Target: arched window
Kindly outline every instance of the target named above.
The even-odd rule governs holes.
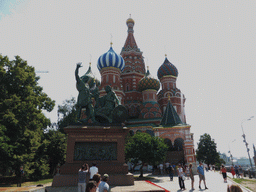
[[[177,151],[183,151],[184,140],[181,138],[177,138],[176,140],[175,138],[174,145],[174,150]]]
[[[115,75],[113,75],[113,83],[115,83]]]
[[[173,146],[171,140],[167,138],[165,138],[164,141],[164,143],[168,145],[168,151],[173,151]]]
[[[106,83],[108,83],[109,77],[108,79],[108,74],[106,77]]]

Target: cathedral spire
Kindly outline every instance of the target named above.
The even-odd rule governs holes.
[[[133,19],[132,18],[128,18],[126,22],[128,29],[128,34],[125,44],[123,48],[123,51],[125,48],[125,50],[129,49],[127,50],[134,50],[139,52],[139,50],[136,43],[135,39],[133,35],[134,31],[133,28],[135,23]]]
[[[184,124],[183,123],[180,118],[176,111],[171,103],[170,99],[169,98],[170,96],[168,95],[168,103],[164,112],[162,120],[160,124],[160,125],[165,126],[176,126],[180,124]]]

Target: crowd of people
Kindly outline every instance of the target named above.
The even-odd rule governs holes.
[[[78,192],[108,192],[109,190],[109,186],[107,182],[108,182],[109,176],[108,174],[104,174],[102,177],[99,173],[98,168],[95,163],[92,163],[92,166],[89,168],[88,164],[85,163],[79,170],[78,173]],[[90,174],[88,183],[86,183],[87,174]]]
[[[235,165],[235,167],[231,166],[230,171],[234,179],[235,174],[237,178],[241,178],[239,177],[243,178],[243,170],[241,166],[239,166]],[[227,183],[227,170],[225,166],[223,164],[221,167],[221,170],[220,170],[223,176],[224,182]]]
[[[179,164],[176,167],[176,165],[172,163],[166,162],[164,167],[164,164],[159,164],[159,166],[154,166],[153,169],[153,174],[156,174],[157,168],[160,174],[162,175],[164,172],[170,176],[170,181],[173,181],[173,178],[175,174],[177,174],[179,182],[179,185],[181,190],[186,190],[184,180],[189,179],[190,177],[191,183],[191,190],[194,190],[194,178],[193,165],[191,164],[188,165],[190,166]],[[204,173],[204,168],[202,163],[200,162],[199,166],[197,167],[197,171],[199,175],[199,187],[201,190],[201,181],[205,182],[204,183],[205,189],[208,189],[206,185]]]
[[[95,163],[92,163],[92,166],[89,168],[88,164],[85,163],[78,171],[78,192],[109,192],[109,187],[108,183],[109,176],[108,174],[100,175],[98,168]],[[170,181],[172,181],[175,174],[178,176],[179,186],[181,190],[186,190],[184,180],[189,179],[190,177],[191,183],[191,190],[194,190],[194,178],[193,165],[191,164],[188,166],[180,164],[176,165],[166,162],[165,165],[161,164],[158,166],[160,174],[167,173],[170,177]],[[212,170],[216,171],[214,166],[208,169],[200,162],[197,168],[197,172],[199,177],[199,189],[202,189],[201,182],[203,181],[205,189],[208,189],[206,185],[205,176],[205,171]],[[231,172],[234,178],[234,174],[238,178],[242,177],[240,166],[235,167],[231,166]],[[240,192],[242,191],[240,187],[236,185],[232,185],[227,188],[227,192]],[[227,183],[227,171],[226,167],[222,164],[220,171],[223,176],[224,182]],[[89,181],[90,182],[86,183],[87,174],[89,174]],[[153,171],[156,171],[156,166]]]
[[[186,190],[184,180],[189,179],[190,177],[191,183],[191,190],[195,190],[194,185],[194,178],[193,165],[189,163],[189,166],[179,164],[176,166],[175,164],[166,162],[165,164],[159,164],[159,166],[157,166],[153,167],[153,174],[156,174],[156,170],[158,170],[158,173],[162,175],[164,172],[170,176],[170,181],[173,181],[173,177],[176,173],[177,174],[179,183],[180,190]],[[209,189],[206,185],[205,176],[205,172],[203,171],[208,171],[210,170],[215,171],[215,165],[209,165],[209,168],[206,164],[205,167],[202,162],[199,162],[199,166],[197,168],[196,167],[199,178],[199,189],[202,189],[201,184],[202,180],[203,181],[205,189]],[[243,177],[243,171],[241,167],[242,166],[237,166],[233,167],[232,165],[231,170],[231,172],[234,177],[235,174],[237,178]],[[232,192],[238,192],[242,191],[240,187],[236,185],[231,185],[230,187],[229,185],[227,191]],[[224,165],[222,165],[220,171],[222,173],[223,177],[225,183],[227,183],[227,170]]]

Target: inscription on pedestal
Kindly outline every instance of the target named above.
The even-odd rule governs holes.
[[[74,152],[74,161],[86,161],[97,160],[106,161],[117,160],[117,143],[115,142],[77,142],[75,143]]]

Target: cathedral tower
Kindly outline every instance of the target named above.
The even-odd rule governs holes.
[[[143,100],[141,105],[140,108],[140,114],[139,118],[142,119],[147,119],[160,118],[162,117],[162,113],[160,109],[160,106],[157,101],[157,91],[159,90],[160,86],[160,82],[156,79],[152,77],[149,71],[149,69],[147,69],[147,72],[144,78],[141,79],[138,84],[138,90],[142,92],[142,96]]]
[[[123,49],[122,47],[121,55],[123,58],[125,62],[125,67],[121,75],[122,82],[124,94],[125,94],[124,99],[124,104],[127,108],[129,112],[129,116],[133,118],[139,116],[139,108],[142,101],[142,94],[139,90],[138,92],[137,86],[140,80],[144,77],[145,73],[145,66],[143,57],[141,52],[136,43],[135,39],[133,35],[134,31],[133,29],[134,25],[135,24],[133,19],[129,18],[130,19],[127,19],[126,23],[128,27],[128,35],[125,43]]]
[[[100,95],[101,96],[106,95],[105,88],[109,84],[115,92],[119,99],[122,104],[123,104],[123,100],[124,94],[122,86],[121,81],[120,75],[124,68],[125,64],[123,59],[120,55],[116,54],[112,47],[112,43],[111,42],[111,46],[108,52],[105,53],[99,57],[97,66],[100,72],[101,76],[101,84],[99,89]]]
[[[161,107],[163,114],[165,110],[168,103],[168,95],[170,95],[170,100],[173,106],[174,107],[183,123],[186,123],[185,112],[184,113],[185,103],[185,98],[183,93],[176,86],[176,82],[178,75],[178,71],[177,69],[166,57],[164,62],[159,68],[157,74],[162,86],[162,90],[158,93],[158,101]]]

